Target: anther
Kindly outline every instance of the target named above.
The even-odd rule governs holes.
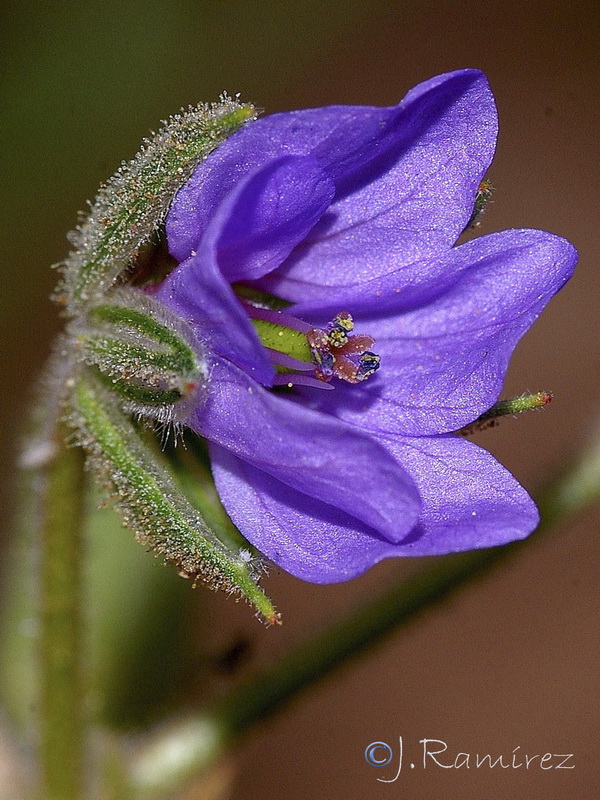
[[[362,381],[366,379],[376,372],[380,368],[381,359],[379,355],[370,351],[366,351],[360,356],[356,378],[360,381]]]
[[[341,312],[328,324],[328,340],[332,347],[340,348],[348,343],[348,333],[352,331],[354,327],[354,323],[351,315],[347,312]]]
[[[355,328],[352,316],[347,312],[340,312],[330,322],[325,330],[315,328],[305,334],[311,350],[311,358],[316,376],[319,380],[327,382],[333,377],[355,384],[364,381],[377,371],[380,365],[380,357],[370,349],[374,343],[373,338],[365,334],[347,335]]]

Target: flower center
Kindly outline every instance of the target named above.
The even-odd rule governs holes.
[[[292,387],[295,383],[331,389],[330,382],[334,377],[352,384],[358,384],[370,377],[380,368],[380,358],[372,349],[375,340],[369,335],[353,333],[354,323],[352,316],[346,311],[339,312],[324,329],[313,327],[283,310],[274,309],[243,300],[243,304],[262,343],[265,347],[277,369],[277,373],[274,384]]]
[[[370,335],[349,335],[354,328],[352,316],[347,312],[340,312],[329,323],[325,330],[313,328],[305,335],[311,350],[311,360],[315,367],[314,371],[317,378],[323,381],[330,381],[333,376],[353,384],[360,383],[368,378],[379,369],[381,357],[371,350],[375,340]]]

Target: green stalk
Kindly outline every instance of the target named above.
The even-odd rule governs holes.
[[[271,717],[307,688],[364,653],[400,627],[410,624],[435,604],[444,601],[453,593],[518,553],[541,535],[597,502],[600,497],[600,436],[570,469],[539,496],[542,521],[537,533],[527,540],[503,547],[433,559],[420,572],[385,591],[366,605],[294,649],[272,667],[258,674],[207,712],[189,716],[173,723],[169,729],[162,729],[139,750],[132,764],[132,780],[137,792],[134,797],[146,800],[166,796],[183,787],[209,767],[257,724]]]
[[[40,736],[40,752],[44,800],[81,800],[83,765],[85,741],[85,724],[82,711],[84,697],[81,643],[82,639],[82,558],[81,547],[83,523],[83,457],[79,448],[64,447],[66,432],[59,425],[56,437],[57,451],[47,467],[43,499],[42,515],[40,620],[41,624],[40,648],[39,652],[41,679]]]

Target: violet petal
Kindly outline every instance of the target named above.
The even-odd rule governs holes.
[[[186,320],[191,326],[204,347],[212,353],[231,360],[262,384],[271,385],[275,374],[275,370],[253,327],[232,290],[221,274],[216,264],[215,237],[211,234],[219,229],[217,223],[207,231],[198,252],[176,268],[165,280],[156,293],[155,297]]]
[[[417,484],[422,502],[422,510],[418,526],[401,545],[400,555],[435,555],[496,546],[524,538],[535,529],[539,521],[539,515],[533,500],[515,478],[486,451],[461,437],[448,435],[437,437],[422,437],[414,438],[390,437],[387,441],[388,448],[408,470]]]
[[[269,559],[290,573],[304,580],[319,583],[335,583],[356,577],[383,558],[398,554],[397,546],[348,513],[296,490],[213,443],[210,448],[211,460],[216,486],[223,504],[234,522],[246,538],[250,541]],[[401,538],[408,535],[414,524],[413,516],[405,514],[399,507],[396,522],[396,533]]]
[[[462,70],[442,76],[418,87],[398,106],[388,108],[340,106],[276,114],[251,123],[228,139],[200,165],[174,201],[166,223],[170,250],[181,261],[189,255],[225,195],[248,173],[270,159],[286,154],[313,155],[336,182],[337,196],[325,218],[285,267],[286,281],[342,286],[352,276],[353,281],[391,270],[392,266],[426,256],[441,246],[451,246],[471,214],[475,190],[493,155],[497,126],[493,98],[483,74],[476,70]],[[347,261],[357,259],[352,267]]]
[[[372,437],[330,416],[322,414],[262,388],[235,366],[223,361],[215,364],[212,370],[207,398],[186,423],[199,434],[220,445],[257,468],[275,476],[284,483],[310,497],[325,501],[373,527],[385,537],[393,539],[398,536],[398,518],[400,514],[409,526],[418,516],[419,501],[416,489],[399,463]]]
[[[411,527],[400,512],[397,517],[398,532],[406,531],[403,537],[392,543],[346,513],[304,495],[220,448],[211,445],[211,456],[217,488],[227,511],[245,536],[271,560],[299,578],[318,583],[332,583],[354,578],[386,557],[438,555],[500,545],[526,537],[535,529],[539,519],[535,505],[525,490],[490,454],[465,440],[450,436],[412,439],[397,439],[388,446],[410,471],[419,488],[423,504],[418,523]]]
[[[268,277],[264,287],[291,300],[319,298],[331,288],[369,281],[376,276],[428,257],[452,246],[464,228],[471,214],[476,190],[493,156],[497,128],[494,102],[485,79],[477,73],[460,73],[420,94],[407,104],[401,104],[395,124],[393,146],[386,147],[385,135],[378,146],[380,155],[365,166],[360,175],[355,175],[352,191],[336,199],[327,213],[278,271]]]
[[[332,181],[312,157],[284,156],[268,162],[241,180],[225,199],[216,214],[226,218],[218,239],[218,265],[228,282],[257,279],[278,266],[307,234],[330,204],[335,191]]]
[[[456,430],[492,406],[499,395],[513,349],[547,303],[570,277],[577,259],[576,251],[566,240],[541,231],[508,230],[471,241],[437,259],[422,263],[329,298],[324,309],[306,302],[290,310],[315,324],[325,324],[334,310],[347,309],[353,314],[356,332],[374,336],[374,349],[382,358],[378,374],[359,386],[336,385],[336,393],[311,395],[311,401],[319,408],[366,429],[411,435],[428,435]]]

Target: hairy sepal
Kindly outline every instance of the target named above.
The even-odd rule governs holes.
[[[111,292],[104,302],[90,309],[86,315],[72,324],[71,333],[82,361],[94,370],[99,380],[116,394],[125,410],[139,417],[154,419],[163,423],[179,422],[185,419],[195,405],[202,401],[202,395],[206,387],[208,368],[204,351],[186,322],[177,317],[168,309],[141,290],[126,288]]]
[[[125,526],[131,529],[142,544],[176,566],[182,576],[207,583],[213,589],[219,589],[245,597],[265,621],[275,624],[279,618],[273,606],[257,584],[258,571],[255,562],[249,558],[247,547],[232,547],[230,537],[226,545],[180,491],[169,473],[166,463],[141,439],[134,423],[115,403],[113,396],[90,371],[84,370],[73,382],[70,412],[67,421],[73,431],[73,443],[83,447],[87,454],[87,466],[120,513]]]
[[[63,278],[55,294],[55,299],[65,305],[69,314],[74,316],[84,308],[96,302],[135,261],[142,246],[151,240],[155,232],[163,222],[174,196],[187,181],[196,166],[230,135],[257,115],[253,105],[242,104],[224,95],[218,103],[198,105],[171,117],[153,138],[145,140],[139,153],[129,162],[124,162],[116,173],[101,187],[88,215],[68,237],[74,248],[65,261],[58,265],[63,270]]]

